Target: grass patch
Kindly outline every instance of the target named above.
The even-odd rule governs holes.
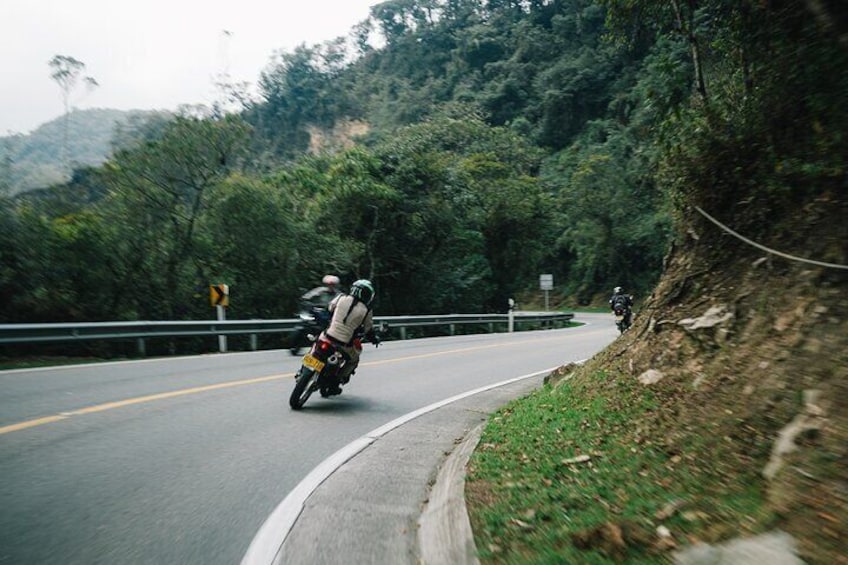
[[[508,404],[491,418],[467,467],[466,498],[480,558],[485,563],[656,563],[663,560],[676,541],[720,539],[741,528],[757,533],[770,525],[773,516],[765,510],[758,478],[752,470],[750,480],[736,481],[730,490],[721,466],[721,442],[711,441],[696,433],[679,435],[672,443],[660,442],[662,415],[668,408],[664,394],[640,385],[633,378],[618,378],[600,371],[544,387],[521,400]],[[673,536],[665,539],[656,533],[659,526],[666,526]],[[644,422],[654,422],[651,431]]]

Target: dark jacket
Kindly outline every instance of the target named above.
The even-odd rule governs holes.
[[[306,307],[316,307],[323,310],[327,310],[331,301],[341,293],[326,286],[320,286],[312,289],[305,293],[301,297],[301,304]]]
[[[632,308],[633,302],[632,295],[623,294],[613,294],[609,301],[610,308],[614,309],[616,304],[623,301],[624,306],[628,309]]]

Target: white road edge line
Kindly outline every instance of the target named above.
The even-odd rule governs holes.
[[[360,437],[329,456],[311,471],[286,497],[274,510],[265,521],[251,542],[241,561],[241,565],[271,565],[275,563],[286,538],[303,509],[307,499],[332,473],[376,440],[398,427],[422,415],[467,397],[529,378],[554,371],[558,366],[510,379],[463,393],[406,414]]]

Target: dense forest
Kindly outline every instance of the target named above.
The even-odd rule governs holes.
[[[367,276],[377,283],[379,314],[504,311],[508,297],[535,297],[540,273],[554,274],[556,304],[598,304],[616,284],[644,297],[655,285],[675,231],[685,230],[696,205],[718,214],[743,201],[737,225],[753,236],[769,232],[768,210],[776,204],[787,206],[811,191],[844,190],[845,111],[832,112],[846,85],[845,15],[835,2],[815,2],[816,11],[799,2],[519,0],[391,0],[373,6],[370,17],[353,28],[349,36],[275,55],[258,81],[261,96],[253,101],[224,84],[221,91],[242,105],[238,112],[194,112],[122,128],[119,147],[103,165],[76,168],[69,182],[5,198],[0,213],[0,322],[38,322],[209,318],[207,285],[221,281],[231,286],[230,318],[280,318],[292,314],[298,294],[332,271],[346,282]]]

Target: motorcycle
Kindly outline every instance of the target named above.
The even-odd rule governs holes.
[[[339,374],[341,370],[350,359],[336,344],[329,340],[322,338],[317,338],[313,344],[311,350],[302,358],[302,364],[295,377],[295,386],[290,396],[289,403],[292,409],[298,410],[304,405],[313,392],[320,389],[321,397],[327,397],[341,393]],[[360,338],[355,338],[354,346],[361,352],[362,346]]]
[[[295,356],[299,355],[304,347],[311,347],[313,340],[328,326],[331,316],[327,310],[316,306],[309,306],[302,309],[297,315],[299,320],[298,324],[293,331],[289,341],[289,347],[291,355]]]
[[[290,407],[295,410],[301,409],[310,396],[316,391],[320,391],[321,396],[325,398],[336,395],[341,394],[341,385],[347,383],[340,380],[340,374],[343,367],[351,360],[337,343],[323,337],[313,336],[313,343],[311,349],[303,357],[301,366],[295,376],[295,386],[289,398]],[[358,351],[362,352],[362,336],[357,334],[354,338],[353,345]],[[386,331],[388,325],[382,324],[379,329],[375,328],[375,336],[379,336]],[[380,340],[375,338],[374,344],[378,347]]]
[[[615,320],[616,326],[621,335],[630,328],[631,322],[631,317],[626,306],[617,306],[613,309]]]

